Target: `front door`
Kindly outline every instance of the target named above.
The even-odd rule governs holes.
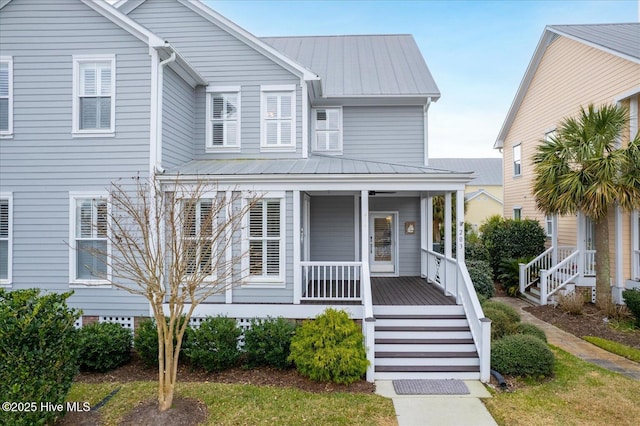
[[[396,213],[370,213],[369,236],[370,270],[372,273],[387,274],[396,274],[396,269],[397,257],[396,252],[397,246]]]

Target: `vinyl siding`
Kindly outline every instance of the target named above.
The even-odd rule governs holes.
[[[129,16],[172,44],[213,86],[241,86],[241,135],[242,157],[249,158],[264,157],[268,158],[299,157],[301,153],[302,98],[301,97],[300,78],[215,25],[176,1],[148,0],[131,12]],[[273,152],[260,152],[260,85],[282,85],[284,84],[296,84],[297,152],[293,153]],[[239,153],[205,153],[205,102],[206,96],[204,88],[199,88],[196,93],[195,131],[193,151],[197,159],[216,158],[230,158],[237,157]]]
[[[354,206],[354,196],[311,196],[310,226],[310,251],[311,261],[354,261],[355,251]]]
[[[399,252],[399,275],[404,276],[420,276],[420,237],[421,233],[420,222],[420,205],[419,198],[403,197],[391,197],[383,198],[377,196],[369,198],[369,209],[371,213],[380,212],[398,212]],[[409,221],[416,222],[415,234],[404,234],[404,223]]]
[[[173,167],[191,160],[193,156],[194,120],[195,108],[195,92],[190,85],[169,68],[165,68],[163,72],[163,103],[162,124],[163,128],[162,139],[162,163],[165,168]]]
[[[367,160],[414,165],[424,165],[424,128],[422,107],[402,106],[394,106],[392,107],[343,107],[343,155],[347,158],[355,158]]]
[[[2,55],[13,56],[14,76],[14,138],[0,140],[0,191],[13,193],[13,289],[39,287],[48,291],[69,291],[69,191],[104,192],[111,181],[147,173],[149,161],[150,60],[147,45],[78,1],[64,0],[53,2],[15,0],[4,7],[0,14],[0,39]],[[114,54],[116,58],[115,137],[72,138],[72,54]],[[73,306],[81,307],[86,315],[148,315],[148,304],[145,300],[114,289],[77,288],[69,303]]]

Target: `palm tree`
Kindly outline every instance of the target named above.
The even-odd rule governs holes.
[[[534,195],[538,208],[548,214],[574,214],[579,211],[591,219],[595,226],[596,254],[596,306],[606,308],[611,303],[608,216],[617,204],[624,212],[640,208],[640,133],[624,147],[623,133],[628,130],[628,111],[621,106],[604,105],[599,108],[589,105],[585,111],[583,107],[576,118],[565,118],[559,125],[555,135],[541,142],[533,159],[535,168]]]

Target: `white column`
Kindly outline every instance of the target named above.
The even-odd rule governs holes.
[[[457,221],[456,230],[456,258],[459,263],[465,263],[465,249],[464,251],[465,243],[464,200],[464,191],[459,189],[456,193],[456,223]]]
[[[615,253],[618,253],[615,257],[615,286],[619,288],[624,288],[623,256],[620,254],[624,253],[623,248],[623,218],[622,211],[619,205],[617,205],[615,211]],[[622,303],[621,290],[614,292],[614,303]]]
[[[579,252],[578,259],[578,264],[579,280],[582,280],[584,278],[585,254],[586,247],[585,240],[585,232],[586,222],[585,217],[582,212],[577,212],[577,236],[576,247]]]
[[[359,195],[354,195],[354,261],[361,260],[360,240],[360,234],[359,236],[360,228],[360,202]]]
[[[444,229],[445,251],[445,255],[448,259],[452,257],[452,243],[451,239],[452,223],[452,194],[449,192],[444,195],[445,223]]]
[[[433,231],[433,195],[428,195],[426,199],[426,247],[428,251],[433,251],[433,242],[434,238]]]
[[[301,195],[299,190],[294,190],[293,193],[293,300],[294,304],[300,304],[302,288],[301,251],[301,210],[300,206],[301,202]]]
[[[427,203],[427,199],[425,195],[421,192],[420,197],[420,248],[421,276],[426,278],[427,274],[427,269],[426,258],[423,251],[427,246],[427,223],[426,219],[427,211],[426,205]]]
[[[229,304],[233,303],[233,271],[234,267],[232,259],[233,259],[233,241],[226,241],[225,255],[226,267],[231,269],[227,274],[225,278],[225,303]],[[233,199],[231,190],[225,191],[226,219],[228,220],[233,217],[233,207],[231,204]],[[227,239],[233,239],[232,230],[228,229]]]
[[[361,191],[361,192],[361,212],[360,216],[361,228],[361,261],[369,263],[369,192],[366,190]]]
[[[640,250],[640,211],[636,210],[631,215],[631,245],[632,243],[631,250],[632,279],[640,278],[640,260],[634,250]]]
[[[552,253],[552,257],[553,265],[556,265],[558,262],[558,215],[553,213],[552,218],[552,233],[551,242],[553,249]]]

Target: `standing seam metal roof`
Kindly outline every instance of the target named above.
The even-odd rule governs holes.
[[[429,158],[429,167],[440,169],[467,171],[474,171],[473,175],[474,179],[467,184],[469,185],[481,185],[500,186],[503,184],[502,165],[502,158]]]
[[[340,36],[270,37],[260,38],[266,43],[318,74],[323,82],[323,96],[328,97],[371,96],[430,96],[436,99],[440,96],[439,90],[412,35],[345,35]]]
[[[576,25],[555,25],[549,26],[549,29],[568,35],[619,53],[621,54],[640,59],[640,23],[620,23],[616,24]]]

